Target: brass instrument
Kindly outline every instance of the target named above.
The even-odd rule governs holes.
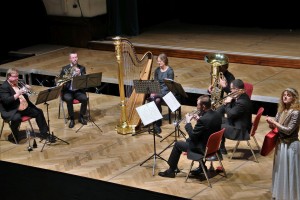
[[[69,68],[64,70],[64,72],[65,72],[63,76],[58,76],[55,78],[56,86],[59,86],[65,84],[67,82],[72,80],[75,75],[75,71],[76,73],[75,69],[77,68],[77,65],[70,67]]]
[[[190,113],[187,114],[191,116],[192,115],[198,114],[196,115],[199,115],[200,114],[200,110],[195,110]],[[185,117],[183,118],[176,123],[176,125],[178,125],[182,122],[184,121],[185,124],[186,122],[186,118]]]
[[[236,98],[240,95],[246,92],[245,91],[244,89],[240,89],[232,93],[230,93],[222,98],[219,99],[218,102],[216,102],[212,103],[212,107],[217,107],[217,105],[223,105],[224,100],[228,97]]]
[[[215,110],[221,104],[218,104],[220,101],[222,91],[222,87],[220,83],[220,79],[226,80],[226,79],[221,71],[220,73],[220,66],[228,64],[228,58],[226,55],[222,54],[208,54],[210,55],[206,55],[204,59],[207,63],[211,64],[211,83],[212,87],[211,96],[212,105],[214,106],[211,108]]]
[[[35,92],[30,89],[23,81],[19,80],[18,81],[18,85],[19,89],[24,91],[28,96],[33,95],[37,95],[39,94]]]

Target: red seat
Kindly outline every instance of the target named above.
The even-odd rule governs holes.
[[[250,100],[253,92],[253,84],[245,82],[244,83],[244,87],[246,94],[249,96]]]
[[[34,130],[30,120],[32,119],[31,117],[27,116],[22,116],[21,121],[22,122],[26,122],[27,120],[29,124],[31,129],[31,132],[34,133]],[[10,127],[10,122],[5,120],[4,120],[3,121],[0,133],[0,138],[1,138],[3,131],[4,127],[4,123],[8,123]],[[18,141],[17,141],[15,136],[12,132],[12,135],[16,144],[18,144]]]
[[[208,183],[209,187],[212,187],[210,182],[209,181],[208,176],[203,163],[205,163],[206,159],[211,158],[209,157],[216,156],[218,159],[219,163],[221,167],[225,177],[227,177],[225,170],[217,152],[218,152],[222,139],[223,133],[224,135],[225,128],[222,129],[210,135],[210,136],[207,142],[206,147],[205,153],[203,156],[202,154],[189,151],[187,153],[187,158],[192,161],[189,171],[187,174],[186,181],[187,182],[190,173],[193,166],[194,162],[195,161],[199,162],[202,169],[204,173]]]
[[[255,137],[255,134],[258,127],[258,125],[260,121],[260,119],[264,110],[263,106],[262,108],[261,106],[258,111],[252,124],[252,127],[250,133],[250,137],[251,135],[250,140],[251,138],[251,137],[253,138],[256,144],[259,151],[260,151],[260,147]],[[256,162],[258,162],[258,161],[253,150],[251,145],[249,141],[249,140],[245,140],[247,141],[247,145],[248,145],[251,151]],[[233,152],[230,159],[232,159],[233,156],[237,149],[239,145],[240,141],[237,141],[235,148],[234,147]]]

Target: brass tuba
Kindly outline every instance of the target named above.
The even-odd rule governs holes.
[[[220,72],[220,66],[228,64],[228,58],[226,55],[217,53],[218,54],[209,54],[204,57],[205,62],[211,64],[211,81],[212,89],[211,94],[212,108],[215,109],[220,106],[220,102],[222,90],[222,86],[220,84],[220,79],[225,79],[225,78],[222,72]]]

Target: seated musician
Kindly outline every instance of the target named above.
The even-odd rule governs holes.
[[[71,79],[64,84],[62,91],[62,99],[66,102],[68,111],[68,114],[70,119],[69,128],[73,128],[75,124],[74,117],[74,113],[73,100],[75,99],[79,100],[81,104],[79,117],[78,120],[81,124],[86,125],[87,123],[85,117],[87,110],[87,97],[86,92],[82,89],[80,89],[76,90],[72,88],[72,80],[71,78],[75,76],[80,76],[86,74],[86,68],[83,66],[78,64],[78,56],[76,52],[72,52],[69,54],[69,58],[70,64],[67,65],[63,67],[60,73],[60,77],[66,77]]]
[[[169,92],[169,90],[167,86],[164,82],[164,79],[169,79],[174,80],[174,72],[172,68],[168,65],[168,58],[166,54],[162,53],[158,56],[157,61],[157,62],[159,66],[155,69],[154,74],[154,80],[155,80],[159,81],[161,92],[161,94],[157,94],[153,93],[150,94],[150,101],[155,101],[155,103],[157,106],[160,112],[162,112],[161,102],[162,104],[163,99],[161,98]],[[159,120],[154,123],[154,132],[159,134],[161,131],[162,120]]]
[[[23,84],[21,85],[27,88],[20,88],[19,83],[20,85],[19,77],[18,79],[19,74],[17,69],[12,68],[7,70],[6,76],[6,80],[0,87],[1,111],[1,115],[3,119],[10,122],[11,131],[12,131],[17,141],[17,142],[21,139],[21,135],[19,133],[19,128],[21,121],[22,116],[28,116],[36,119],[36,122],[39,128],[41,137],[45,139],[49,140],[49,142],[55,142],[55,138],[50,134],[48,132],[48,127],[42,110],[36,107],[29,99],[27,93],[29,90],[30,86]]]

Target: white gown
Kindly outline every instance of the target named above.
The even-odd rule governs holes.
[[[300,200],[300,141],[293,141],[290,145],[283,143],[279,143],[275,151],[273,168],[272,189],[272,198],[278,200]]]

